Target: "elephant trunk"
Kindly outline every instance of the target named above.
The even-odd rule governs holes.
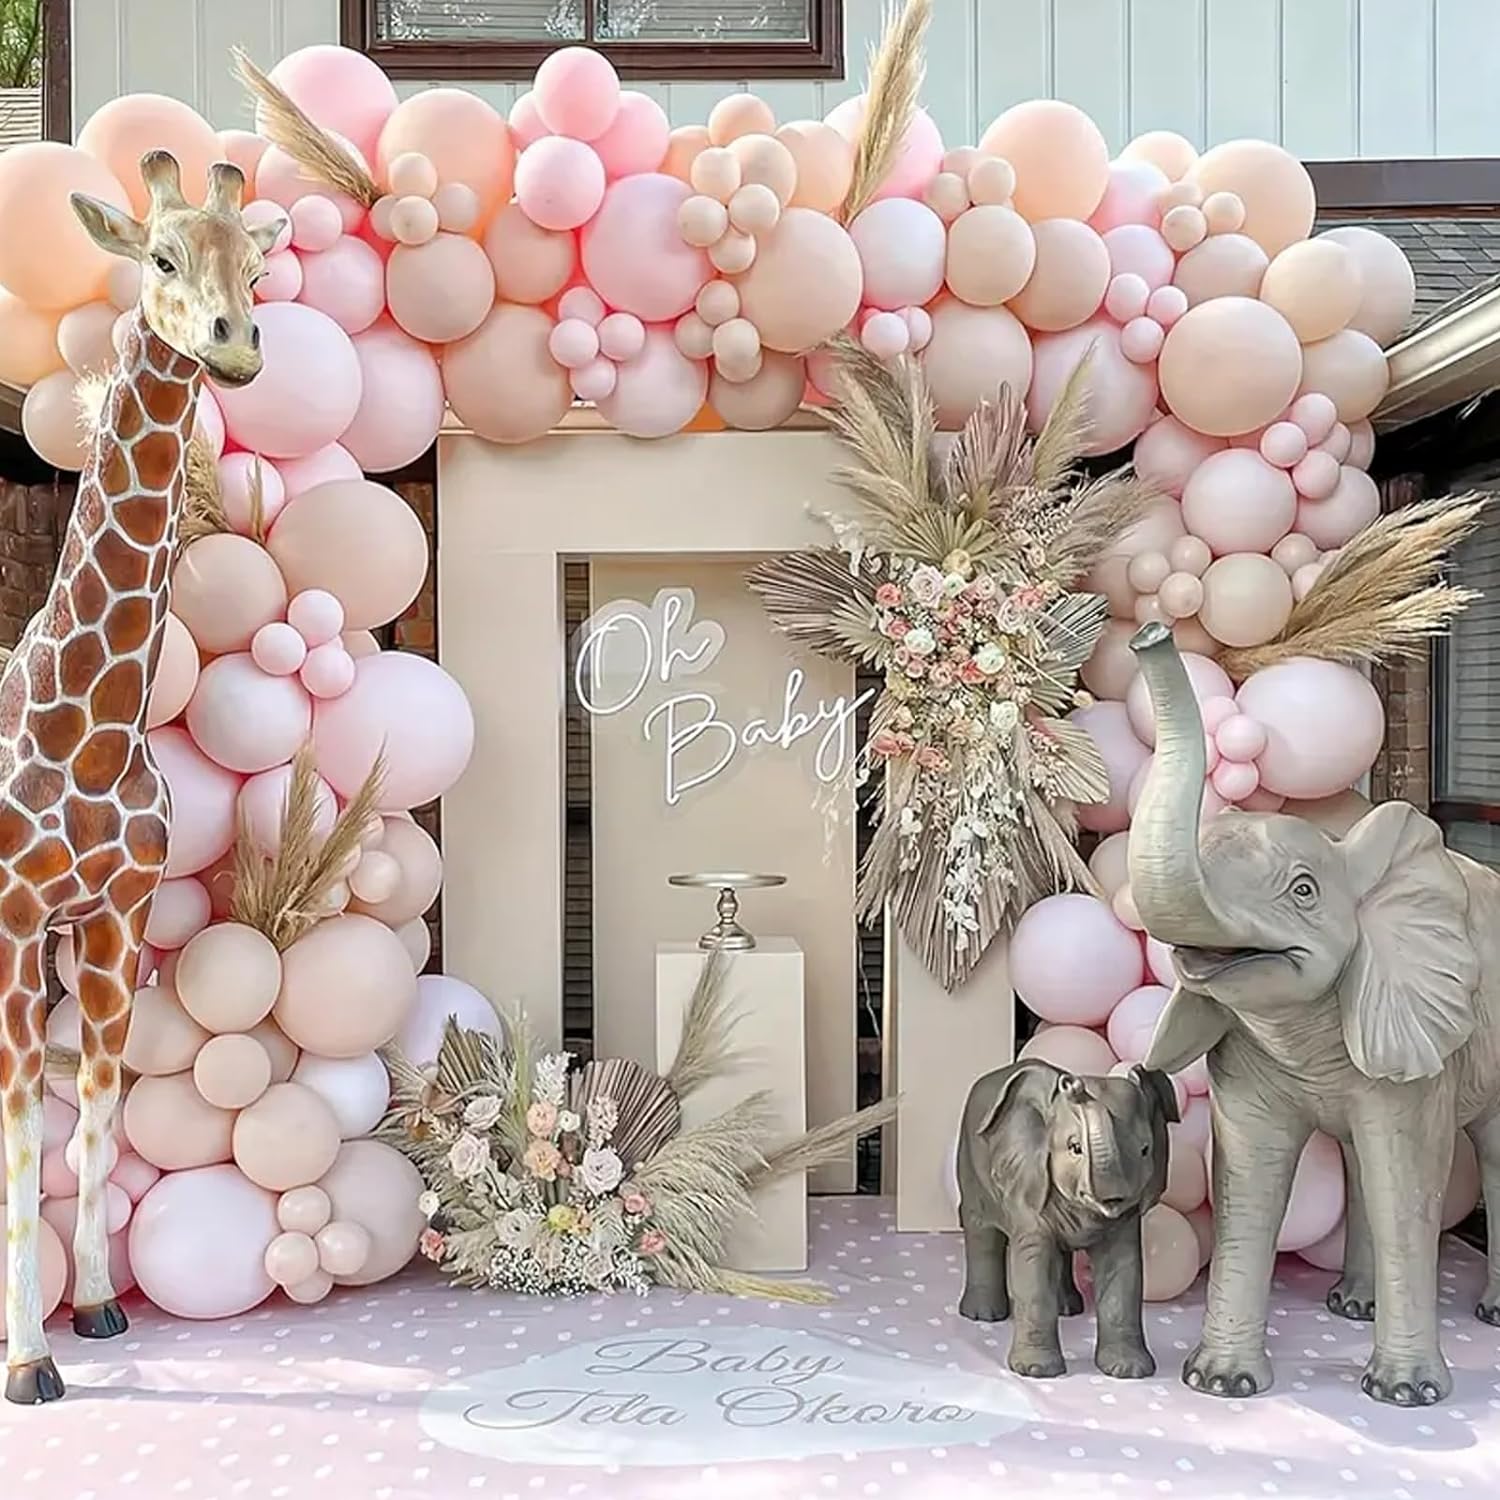
[[[1224,928],[1207,899],[1199,858],[1198,843],[1206,759],[1202,721],[1192,687],[1169,628],[1153,621],[1137,631],[1130,643],[1151,696],[1156,722],[1156,753],[1132,819],[1128,850],[1131,895],[1149,935],[1170,945],[1209,947],[1225,945]]]
[[[1122,1202],[1128,1195],[1128,1184],[1125,1179],[1112,1118],[1101,1103],[1092,1102],[1084,1108],[1088,1171],[1088,1189],[1095,1202],[1107,1206]]]

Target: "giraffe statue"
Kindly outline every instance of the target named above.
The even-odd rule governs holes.
[[[151,203],[143,223],[107,204],[75,194],[71,206],[99,247],[140,262],[143,289],[104,403],[47,602],[29,624],[0,676],[0,1076],[9,1224],[7,1274],[8,1400],[25,1405],[53,1400],[65,1393],[44,1335],[37,1255],[45,1018],[44,943],[50,927],[73,928],[82,1024],[76,1147],[79,1186],[72,1327],[82,1338],[113,1338],[128,1327],[109,1278],[105,1202],[108,1150],[122,1082],[120,1066],[145,924],[165,865],[169,822],[167,790],[145,740],[147,707],[163,635],[189,439],[204,371],[225,386],[253,381],[262,364],[251,291],[282,223],[246,228],[239,215],[245,177],[228,163],[214,165],[202,209],[184,200],[177,161],[159,150],[141,160]]]

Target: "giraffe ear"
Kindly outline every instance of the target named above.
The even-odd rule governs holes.
[[[148,238],[145,226],[120,209],[84,194],[75,192],[70,195],[70,204],[85,230],[99,247],[108,253],[138,260],[144,257]]]
[[[269,221],[244,226],[246,233],[264,256],[270,254],[287,226],[288,221],[285,215],[279,215]]]

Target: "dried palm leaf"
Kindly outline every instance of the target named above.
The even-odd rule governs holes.
[[[773,623],[795,644],[831,658],[874,666],[880,661],[889,644],[875,629],[874,582],[866,573],[851,571],[848,558],[841,552],[825,548],[787,554],[755,566],[746,575],[747,586],[759,597]]]
[[[1467,495],[1421,502],[1380,517],[1333,556],[1304,598],[1294,606],[1286,625],[1276,639],[1259,646],[1227,651],[1218,659],[1226,672],[1237,681],[1292,657],[1315,657],[1354,665],[1381,664],[1419,651],[1426,640],[1443,632],[1454,617],[1478,596],[1473,591],[1441,582],[1441,569],[1450,550],[1478,527],[1488,497]]]
[[[1031,481],[1031,447],[1026,428],[1027,419],[1023,402],[1009,386],[1002,386],[995,401],[983,400],[966,421],[948,453],[943,472],[943,486],[948,504],[961,509],[975,522],[991,517],[1002,492]]]
[[[1078,804],[1090,805],[1107,801],[1110,793],[1110,781],[1108,771],[1098,747],[1087,732],[1065,719],[1045,716],[1035,721],[1034,729],[1056,748],[1056,754],[1048,756],[1041,772],[1049,801],[1059,799]]]
[[[888,8],[881,41],[871,57],[865,93],[865,107],[855,148],[853,172],[839,215],[842,222],[850,222],[872,199],[875,192],[891,171],[916,110],[925,74],[924,42],[932,10],[932,0],[906,0],[899,13]]]
[[[379,188],[366,168],[330,135],[310,119],[238,46],[232,50],[235,74],[262,108],[260,127],[265,136],[294,159],[314,180],[357,201],[368,209],[380,198]]]
[[[679,1096],[663,1079],[628,1058],[590,1061],[570,1083],[570,1108],[586,1119],[589,1102],[602,1096],[612,1098],[618,1109],[618,1122],[610,1142],[630,1171],[653,1156],[682,1129]]]

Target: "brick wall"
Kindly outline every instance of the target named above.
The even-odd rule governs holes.
[[[13,647],[29,619],[45,602],[61,545],[61,536],[72,508],[74,484],[56,479],[40,483],[26,483],[0,478],[0,646]]]

